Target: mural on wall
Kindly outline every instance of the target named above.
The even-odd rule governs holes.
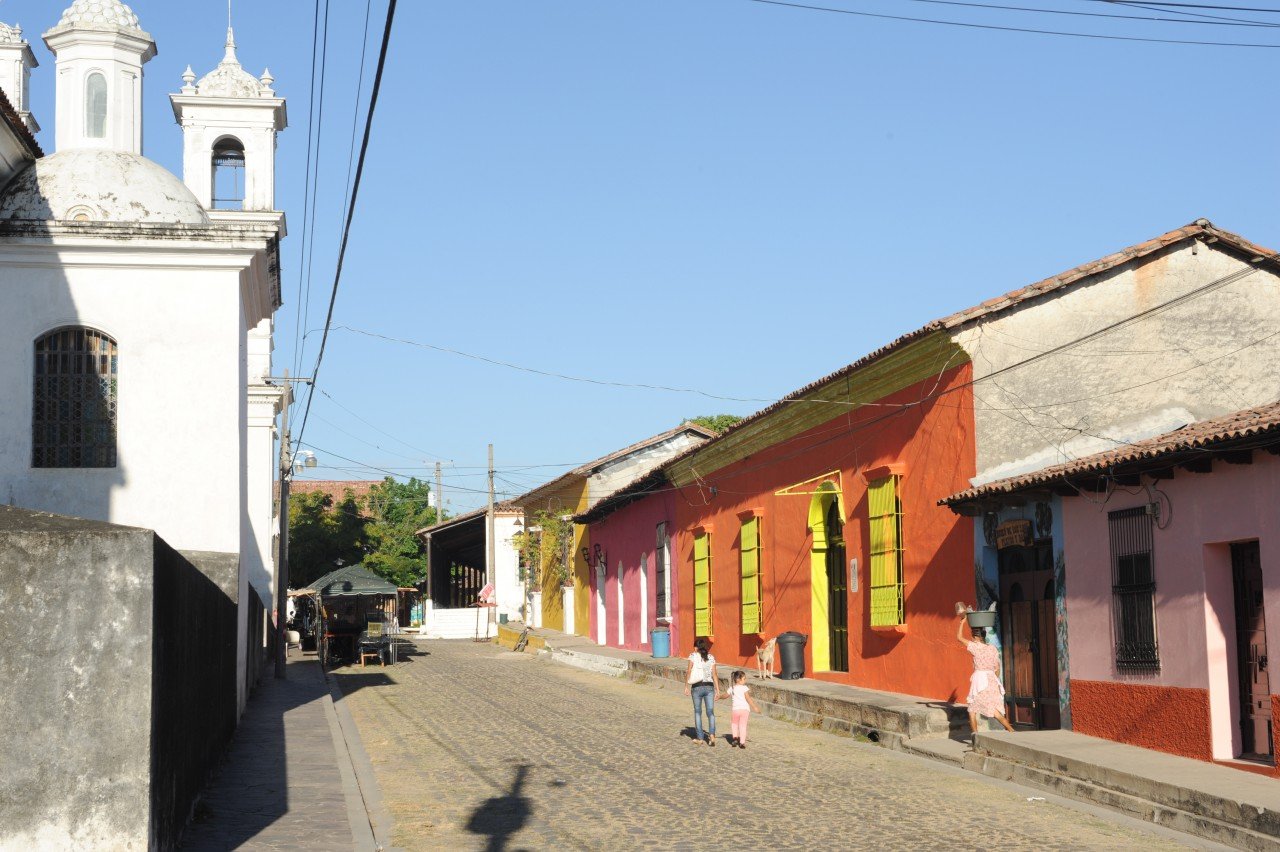
[[[986,610],[999,599],[998,561],[993,557],[988,559],[982,557],[974,561],[977,610]],[[995,513],[987,513],[982,517],[983,537],[989,553],[994,553],[999,516]],[[988,631],[987,641],[994,646],[1003,658],[1002,627],[998,616],[992,631]],[[982,542],[976,544],[980,554],[984,551]]]
[[[1069,656],[1065,585],[1065,553],[1058,549],[1055,553],[1054,568],[1055,590],[1055,622],[1057,641],[1058,674],[1059,684],[1060,725],[1063,730],[1072,730],[1070,699]]]

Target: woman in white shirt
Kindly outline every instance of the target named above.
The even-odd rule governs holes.
[[[702,708],[705,704],[707,720],[707,732],[706,741],[709,746],[714,746],[716,729],[713,699],[723,697],[717,677],[715,657],[709,654],[709,641],[704,637],[698,637],[695,642],[695,652],[689,656],[687,669],[685,695],[692,695],[694,712],[695,742],[702,742],[704,738],[702,722]]]

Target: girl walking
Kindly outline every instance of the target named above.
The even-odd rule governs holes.
[[[729,692],[732,699],[732,706],[731,727],[733,739],[731,745],[735,745],[741,749],[745,749],[749,717],[751,712],[760,713],[759,709],[750,695],[750,690],[746,683],[746,675],[744,671],[738,670],[733,673],[731,686]]]
[[[688,658],[685,694],[692,696],[693,702],[696,742],[702,742],[704,738],[702,719],[702,709],[705,705],[707,720],[707,734],[706,741],[709,746],[714,746],[716,729],[713,699],[722,697],[716,672],[716,662],[714,656],[709,654],[709,641],[704,637],[698,637],[695,642],[695,651]]]

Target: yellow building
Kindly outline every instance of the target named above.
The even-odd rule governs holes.
[[[555,548],[543,548],[543,564],[538,568],[542,607],[542,626],[584,636],[589,635],[591,594],[588,558],[591,552],[587,526],[574,524],[569,519],[588,510],[598,501],[695,445],[714,437],[714,431],[687,421],[676,427],[584,464],[510,502],[523,508],[525,529],[534,530],[549,516],[570,525],[564,547],[568,552],[555,553]],[[572,565],[565,578],[561,578],[559,565]],[[566,619],[566,602],[571,602],[571,611]]]

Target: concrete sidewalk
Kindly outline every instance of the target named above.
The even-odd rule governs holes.
[[[863,736],[883,746],[951,763],[983,774],[1111,808],[1160,825],[1237,848],[1280,851],[1280,781],[1252,773],[1064,731],[978,732],[971,746],[965,707],[810,679],[757,679],[753,668],[746,667],[753,694],[765,715],[835,732]],[[530,631],[527,650],[550,654],[558,662],[643,683],[656,678],[683,683],[686,663],[682,658],[657,659],[641,653],[599,646],[587,638],[542,629]],[[515,624],[500,628],[498,643],[511,649],[524,626]],[[727,682],[732,667],[721,667],[720,677]]]
[[[180,846],[184,850],[276,849],[357,850],[364,852],[380,849],[390,827],[381,810],[377,787],[353,722],[344,707],[334,701],[336,691],[326,678],[314,654],[295,652],[286,669],[286,678],[278,680],[268,671],[254,691],[223,762],[202,793]]]

